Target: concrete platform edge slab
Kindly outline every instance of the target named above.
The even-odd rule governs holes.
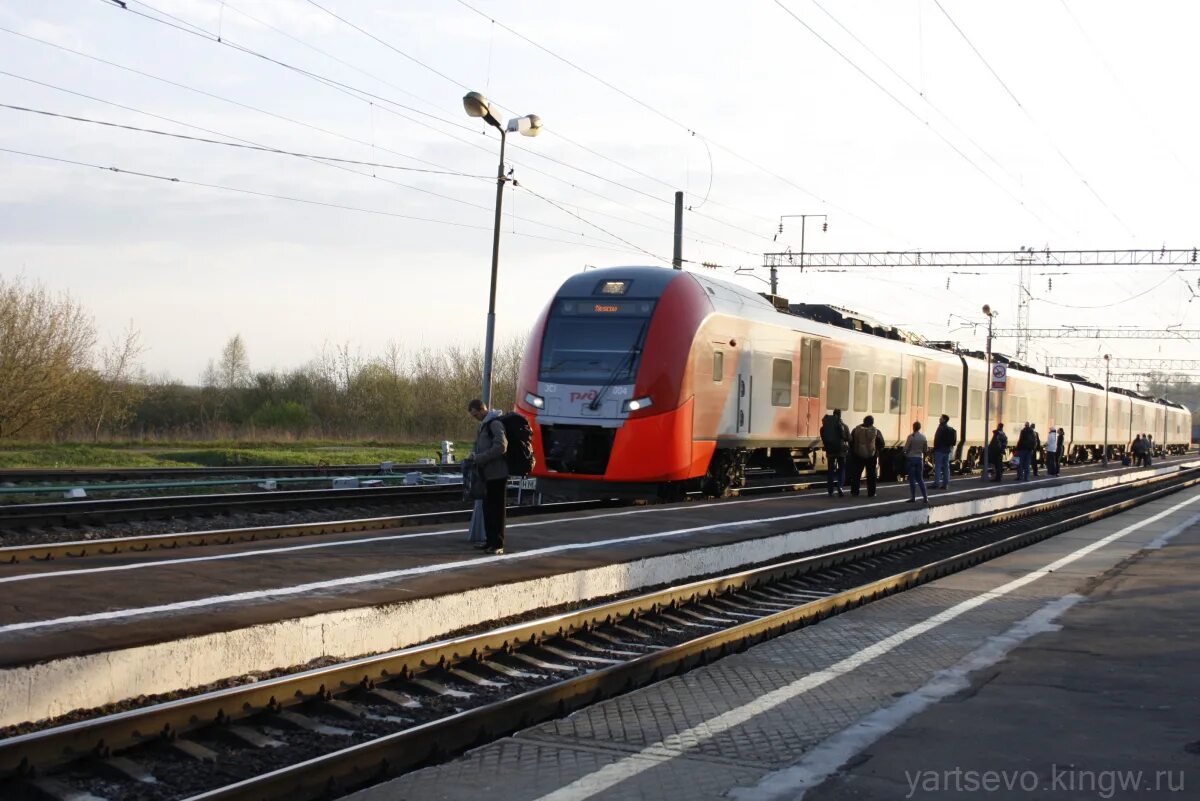
[[[350,659],[431,641],[453,631],[564,604],[599,599],[667,583],[738,568],[820,548],[910,528],[1125,483],[1151,475],[1178,472],[1179,465],[1153,470],[1057,485],[934,507],[926,507],[779,535],[555,575],[522,582],[486,586],[453,595],[311,615],[185,639],[61,659],[0,671],[0,727],[51,718],[76,710],[94,708],[143,696],[178,692],[236,678],[309,663],[320,658]]]

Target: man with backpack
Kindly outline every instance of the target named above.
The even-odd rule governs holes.
[[[1030,465],[1032,453],[1036,443],[1033,431],[1027,421],[1018,436],[1017,444],[1014,450],[1018,461],[1016,481],[1030,481]]]
[[[501,414],[487,407],[483,400],[473,399],[468,403],[468,412],[480,424],[471,454],[465,459],[463,470],[475,469],[486,486],[483,502],[484,524],[486,535],[486,552],[497,555],[504,554],[504,535],[508,469],[505,456],[508,444],[504,426],[500,421]]]
[[[873,425],[873,416],[867,415],[861,424],[855,427],[850,436],[851,476],[851,495],[858,496],[860,492],[862,472],[866,467],[868,497],[874,497],[876,493],[877,479],[877,457],[884,447],[884,441],[881,433]]]
[[[940,418],[939,425],[935,432],[934,441],[934,452],[935,478],[934,489],[948,489],[950,477],[950,455],[957,442],[957,431],[949,425],[950,416],[943,414]]]
[[[844,482],[846,469],[845,459],[849,449],[850,431],[841,418],[841,409],[834,409],[832,413],[822,418],[821,437],[827,460],[827,488],[829,497],[833,497],[835,488],[839,497],[844,497],[842,486]]]

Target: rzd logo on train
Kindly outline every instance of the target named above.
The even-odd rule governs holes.
[[[593,390],[583,391],[584,392],[575,391],[571,392],[569,402],[588,401],[594,401],[598,395],[597,390]]]

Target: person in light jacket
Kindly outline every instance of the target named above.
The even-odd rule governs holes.
[[[928,504],[928,498],[923,475],[925,454],[928,448],[927,438],[920,432],[921,424],[918,420],[912,423],[912,433],[907,437],[904,447],[904,453],[911,496],[908,502],[915,503],[917,486],[919,486],[924,503]]]
[[[466,459],[472,467],[463,469],[476,469],[485,482],[486,489],[483,501],[484,523],[486,538],[486,552],[502,556],[504,552],[505,509],[508,472],[505,456],[507,441],[503,424],[499,422],[500,413],[489,409],[482,400],[474,399],[468,403],[468,413],[480,423],[472,452]]]
[[[1047,473],[1051,476],[1056,476],[1059,474],[1058,455],[1058,432],[1055,428],[1051,427],[1045,444],[1045,454],[1047,465]]]

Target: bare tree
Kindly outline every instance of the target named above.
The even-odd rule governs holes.
[[[138,360],[144,350],[140,340],[140,333],[131,322],[121,337],[112,339],[100,352],[96,384],[88,406],[93,438],[98,440],[104,425],[118,426],[130,417],[134,406],[146,393],[146,380]]]
[[[93,322],[82,307],[66,295],[52,295],[40,284],[28,284],[19,279],[11,282],[0,279],[0,438],[45,436],[60,430],[78,415],[87,386],[87,373],[95,338]]]

